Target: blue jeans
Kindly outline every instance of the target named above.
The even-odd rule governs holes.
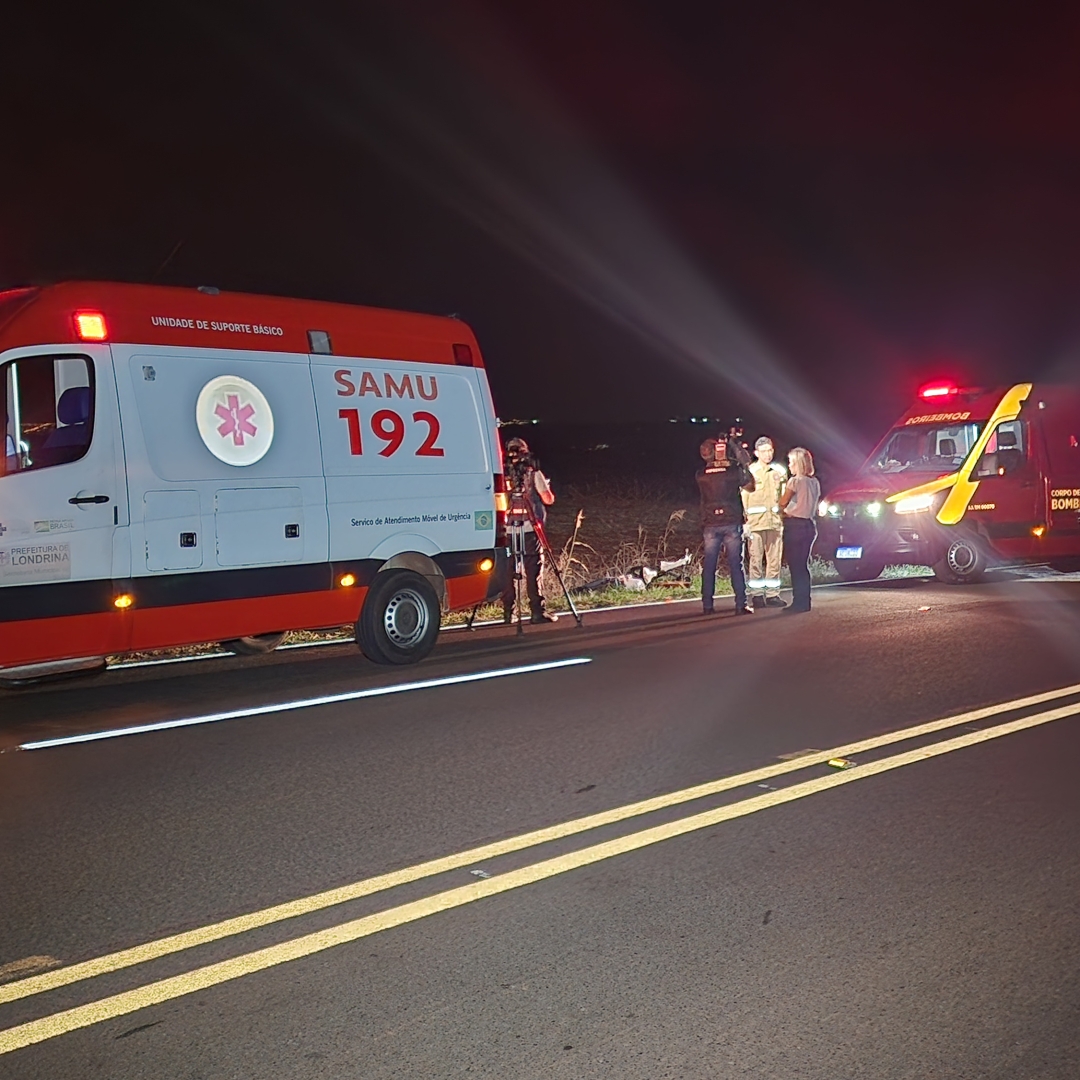
[[[705,612],[712,611],[715,586],[715,578],[721,547],[724,551],[730,574],[737,609],[746,606],[746,588],[742,560],[742,527],[734,525],[708,526],[703,529],[704,551],[702,586],[702,601]]]

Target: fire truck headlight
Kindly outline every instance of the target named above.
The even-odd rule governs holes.
[[[883,508],[882,503],[878,502],[873,502],[866,504],[865,511],[868,516],[872,518],[877,518],[881,515]]]
[[[933,494],[921,494],[903,498],[897,501],[894,508],[897,514],[909,514],[929,511],[933,507],[934,498]]]
[[[836,518],[840,516],[841,512],[841,507],[835,503],[831,503],[827,500],[823,500],[819,503],[818,510],[818,516]]]

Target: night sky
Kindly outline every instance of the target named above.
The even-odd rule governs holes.
[[[462,315],[480,336],[500,413],[556,420],[655,419],[694,412],[775,413],[811,438],[833,425],[863,450],[907,403],[921,379],[948,373],[980,385],[1068,369],[1080,336],[1080,6],[737,4],[571,1],[442,3],[142,5],[107,15],[25,4],[4,13],[2,169],[0,173],[0,286],[87,277],[295,295]]]

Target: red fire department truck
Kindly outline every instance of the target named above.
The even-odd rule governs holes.
[[[0,293],[0,412],[4,449],[0,459],[0,682],[103,664],[105,656],[210,640],[244,653],[272,649],[285,630],[355,624],[360,649],[378,663],[408,663],[424,657],[435,643],[442,610],[473,605],[493,593],[505,559],[497,539],[501,460],[493,406],[476,339],[460,320],[342,305],[185,289],[94,283],[70,283]]]
[[[959,585],[979,579],[989,565],[1046,562],[1065,569],[1076,566],[1080,551],[1080,387],[1024,383],[996,390],[968,389],[942,382],[923,386],[914,405],[898,421],[853,479],[832,491],[820,506],[818,552],[833,560],[841,576],[849,581],[877,577],[887,564],[930,565],[939,579]]]

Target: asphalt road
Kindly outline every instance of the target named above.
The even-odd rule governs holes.
[[[0,1077],[22,1078],[549,1078],[1077,1078],[1080,1062],[1080,583],[1011,581],[964,589],[910,581],[821,590],[809,616],[702,617],[691,604],[590,616],[583,632],[565,620],[517,639],[503,628],[447,634],[428,662],[406,670],[375,669],[346,646],[125,671],[0,697]],[[240,710],[245,717],[51,748],[17,749],[31,742]],[[463,682],[454,677],[578,659],[587,662]],[[358,693],[423,681],[440,684],[373,696]],[[272,713],[260,709],[328,697],[337,699]]]

